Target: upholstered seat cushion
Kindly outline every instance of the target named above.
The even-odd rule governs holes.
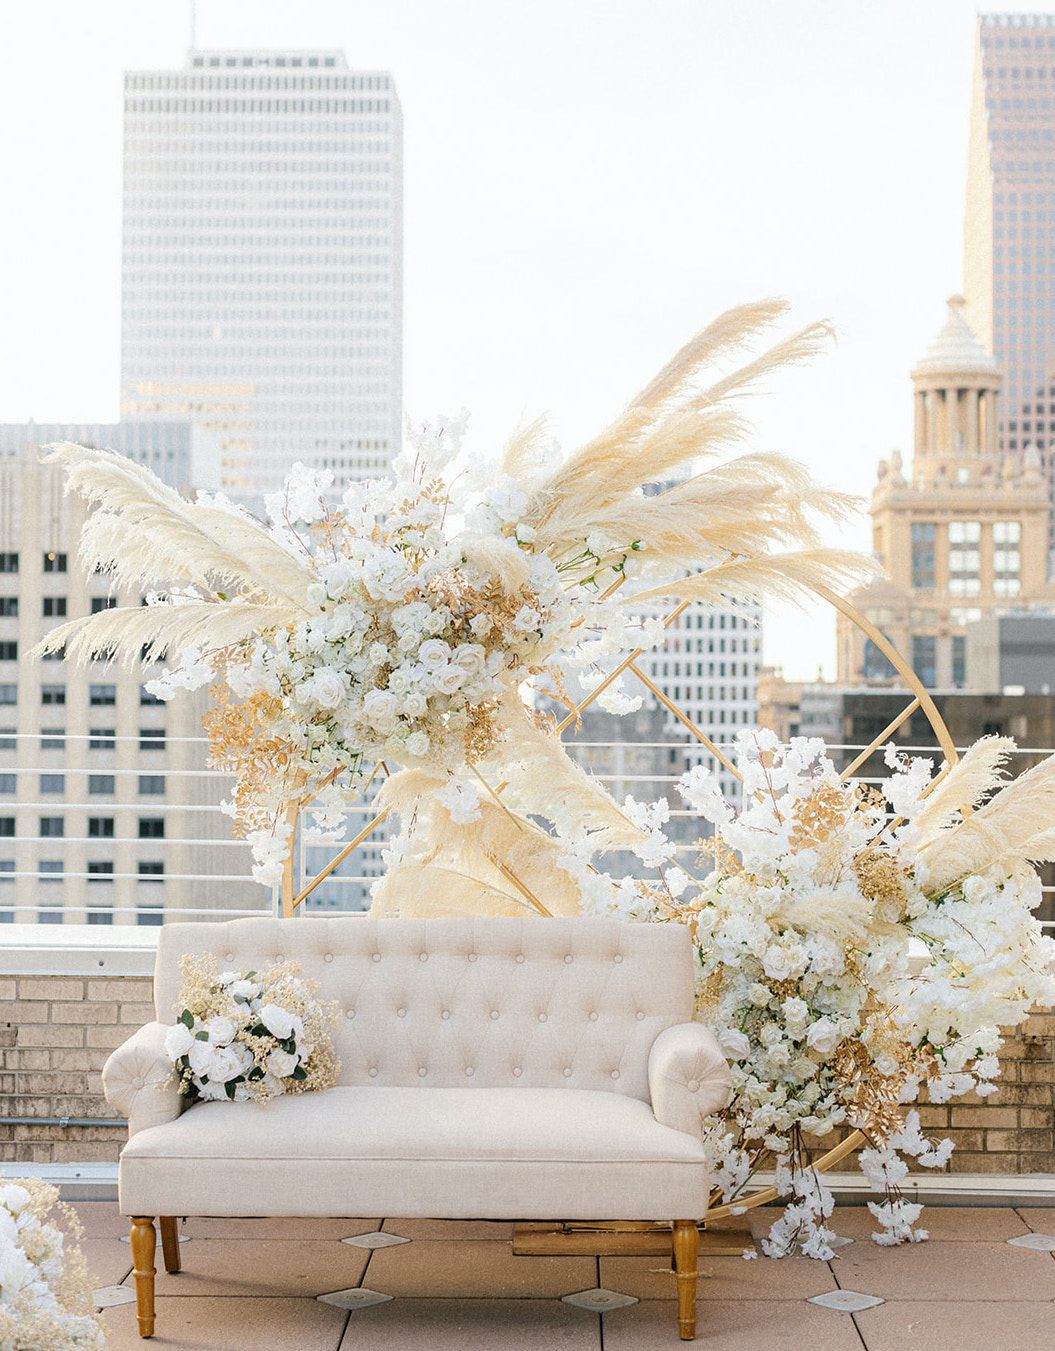
[[[708,1179],[702,1144],[690,1134],[657,1123],[648,1103],[617,1093],[559,1088],[397,1088],[339,1087],[320,1093],[277,1098],[267,1104],[199,1103],[175,1120],[137,1132],[123,1151],[120,1175],[120,1202],[123,1213],[227,1216],[360,1215],[449,1218],[619,1219],[631,1216],[661,1219],[706,1213]]]

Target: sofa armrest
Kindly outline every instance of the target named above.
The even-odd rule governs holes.
[[[130,1137],[139,1131],[174,1119],[182,1113],[185,1100],[179,1093],[171,1062],[163,1049],[168,1026],[153,1021],[140,1028],[108,1057],[102,1072],[103,1092],[109,1104],[127,1117]]]
[[[648,1074],[652,1108],[657,1121],[697,1137],[701,1137],[703,1119],[726,1105],[732,1085],[729,1067],[713,1033],[700,1023],[676,1025],[665,1030],[656,1038],[649,1055]]]

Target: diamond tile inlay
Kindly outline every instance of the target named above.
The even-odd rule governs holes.
[[[810,1298],[808,1302],[832,1309],[851,1313],[880,1305],[885,1302],[882,1298],[849,1290],[837,1290]]]
[[[378,1249],[410,1242],[407,1238],[391,1234],[376,1231],[369,1233],[343,1238],[341,1242],[347,1244],[369,1249]]]
[[[93,1292],[92,1300],[94,1308],[99,1309],[113,1307],[127,1303],[134,1302],[136,1298],[134,1290],[120,1285],[114,1285],[97,1288]]]
[[[1051,1252],[1055,1252],[1055,1236],[1042,1233],[1032,1233],[1007,1240],[1010,1245],[1036,1250]]]
[[[640,1301],[637,1298],[618,1292],[601,1288],[596,1288],[562,1297],[562,1302],[593,1312],[603,1312],[631,1305]]]
[[[363,1288],[351,1288],[316,1296],[317,1301],[348,1310],[357,1310],[392,1300],[393,1296]]]

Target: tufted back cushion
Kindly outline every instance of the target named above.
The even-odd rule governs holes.
[[[167,924],[160,930],[154,996],[159,1020],[171,1023],[180,986],[178,959],[183,952],[215,953],[220,969],[259,969],[279,960],[295,960],[319,987],[319,998],[338,1000],[342,1013],[334,1038],[342,1063],[340,1083],[435,1087],[553,1086],[612,1091],[648,1100],[647,1059],[653,1040],[667,1027],[692,1020],[694,977],[689,930],[681,925],[626,924],[593,919],[495,918],[379,919],[350,916],[288,920],[248,918],[226,923]]]

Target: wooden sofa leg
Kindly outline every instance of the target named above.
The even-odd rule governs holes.
[[[679,1326],[681,1340],[691,1340],[695,1339],[697,1270],[699,1239],[697,1222],[689,1220],[678,1220],[673,1222],[673,1263],[677,1283]]]
[[[166,1272],[171,1273],[179,1273],[181,1269],[181,1261],[177,1218],[172,1216],[160,1216],[159,1222],[162,1244],[163,1259]]]
[[[144,1339],[154,1336],[155,1316],[154,1291],[156,1236],[153,1217],[132,1216],[130,1240],[133,1259],[139,1335]]]

